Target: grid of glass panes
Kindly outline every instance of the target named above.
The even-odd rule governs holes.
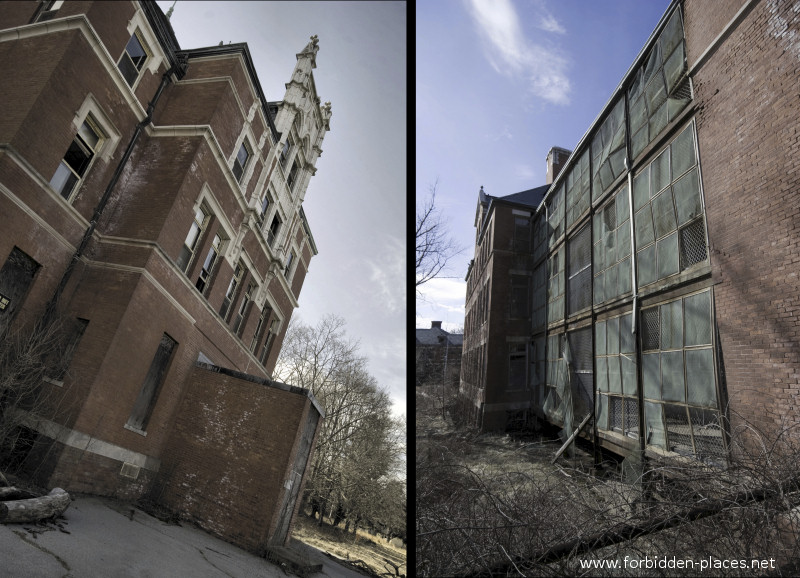
[[[626,183],[604,208],[596,212],[593,218],[594,288],[594,303],[597,305],[629,293],[632,287],[630,216],[628,187]]]
[[[620,98],[603,122],[593,137],[591,146],[592,154],[593,179],[592,184],[592,201],[597,200],[626,169],[625,165],[626,149],[625,104],[624,98]]]
[[[567,380],[566,369],[566,365],[563,359],[563,334],[557,334],[547,336],[546,384],[545,393],[545,399],[543,405],[543,409],[546,415],[552,420],[559,423],[563,422],[564,417],[562,400],[558,392],[560,388],[562,392]]]
[[[632,314],[628,313],[621,316],[598,322],[594,325],[595,337],[595,358],[597,377],[597,402],[598,428],[609,431],[614,431],[635,438],[639,436],[639,424],[635,340],[632,330]]]
[[[553,249],[558,239],[564,234],[564,186],[562,182],[553,195],[551,195],[547,202],[547,208],[549,236],[549,248]]]
[[[689,124],[658,157],[637,174],[633,181],[634,218],[638,269],[638,285],[642,287],[680,272],[699,262],[706,261],[708,256],[706,245],[698,166],[696,157],[693,125]]]
[[[546,327],[547,321],[547,284],[548,278],[547,274],[548,270],[546,262],[542,262],[539,266],[534,269],[532,282],[533,286],[532,291],[532,329],[534,333],[542,330]]]
[[[568,305],[568,311],[570,315],[590,307],[592,303],[592,286],[591,263],[592,259],[591,236],[590,227],[586,225],[568,240]]]
[[[547,220],[544,212],[540,212],[535,218],[535,224],[533,234],[533,259],[534,263],[538,262],[546,254],[548,247],[548,233]]]
[[[713,324],[710,289],[641,310],[642,370],[648,444],[713,463],[724,462],[725,449],[717,399],[713,344]]]
[[[547,320],[548,324],[563,320],[564,318],[564,301],[565,279],[564,269],[565,261],[565,254],[563,243],[549,258],[547,262],[548,273],[547,294]]]
[[[587,148],[566,176],[566,227],[568,228],[574,223],[588,210],[590,204],[589,191],[590,178],[589,177],[589,152]]]
[[[532,346],[529,377],[531,391],[533,392],[535,402],[540,408],[544,401],[545,387],[546,383],[545,379],[546,357],[546,336],[542,335],[532,340]]]
[[[660,131],[682,111],[691,99],[691,90],[686,76],[687,68],[680,11],[676,9],[644,62],[634,75],[634,79],[628,91],[631,132],[631,155],[634,159],[657,135]]]

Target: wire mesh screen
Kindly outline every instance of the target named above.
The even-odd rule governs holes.
[[[671,148],[673,171],[672,170],[673,180],[675,180],[690,168],[696,164],[694,133],[690,125],[673,141]]]
[[[694,453],[693,450],[690,429],[687,414],[687,407],[678,405],[670,405],[664,404],[666,426],[668,437],[668,449],[682,455],[690,455]]]
[[[684,298],[685,320],[685,344],[689,346],[711,344],[711,328],[710,295],[710,291],[705,291],[701,293]]]
[[[703,218],[693,222],[680,230],[680,262],[682,270],[687,268],[694,264],[702,262],[707,259],[704,225]]]
[[[622,398],[618,397],[609,396],[609,406],[610,429],[621,433],[623,430],[623,409]]]
[[[644,351],[659,349],[660,341],[660,328],[659,309],[656,307],[642,310],[641,314],[642,318],[642,338],[643,342],[642,346]]]
[[[717,465],[725,465],[725,446],[723,438],[723,431],[718,412],[710,410],[694,408],[689,408],[692,429],[697,459]]]
[[[682,348],[683,338],[683,327],[682,300],[677,300],[660,306],[661,328],[661,338],[660,349],[665,350]]]
[[[637,400],[635,399],[623,398],[624,406],[624,425],[625,435],[630,437],[637,438],[639,434],[639,417]]]

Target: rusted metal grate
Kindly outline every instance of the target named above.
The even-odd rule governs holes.
[[[659,349],[660,343],[660,326],[659,311],[657,307],[642,310],[642,338],[643,342],[642,346],[644,351]]]
[[[697,263],[704,262],[707,258],[707,253],[703,219],[698,219],[680,230],[680,257],[681,271]]]
[[[635,438],[639,436],[639,417],[637,399],[624,398],[624,417],[625,435]]]
[[[622,398],[618,397],[609,396],[609,405],[610,429],[622,433],[623,429],[623,409]]]

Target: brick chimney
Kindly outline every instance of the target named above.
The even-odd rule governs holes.
[[[570,155],[572,151],[558,147],[552,147],[548,153],[546,161],[547,165],[546,178],[546,183],[547,185],[551,184],[557,177]]]
[[[441,327],[442,321],[431,321],[431,329],[441,329]]]

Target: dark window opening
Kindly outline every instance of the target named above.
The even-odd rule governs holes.
[[[234,302],[237,295],[237,291],[241,283],[244,273],[244,267],[240,262],[236,267],[234,274],[230,282],[224,298],[223,303],[219,312],[220,316],[227,321],[228,321],[227,315],[229,312],[231,304]]]
[[[233,330],[240,338],[244,330],[244,320],[246,317],[255,292],[256,286],[255,282],[251,281],[243,298],[236,316],[233,327]]]
[[[219,235],[215,235],[214,239],[199,274],[196,284],[196,288],[202,293],[204,293],[210,279],[220,250],[221,240]]]
[[[101,139],[99,131],[95,129],[92,123],[88,117],[82,124],[50,182],[50,186],[64,198],[68,199],[73,191],[77,182],[83,177],[97,150]]]
[[[232,169],[237,182],[241,182],[248,161],[251,155],[251,150],[249,144],[246,139],[242,143],[235,159]]]
[[[171,358],[177,344],[178,343],[165,333],[162,337],[130,416],[127,423],[129,427],[137,430],[144,431],[151,416],[166,374]]]
[[[118,63],[118,68],[122,74],[129,86],[133,86],[141,71],[147,58],[147,54],[136,32],[131,37]]]
[[[40,265],[17,247],[14,248],[0,271],[0,306],[0,335],[6,329],[19,311],[24,298],[27,294]]]
[[[273,219],[268,232],[267,237],[268,244],[273,247],[273,244],[277,238],[280,228],[281,224],[281,220],[278,214],[276,214]]]

